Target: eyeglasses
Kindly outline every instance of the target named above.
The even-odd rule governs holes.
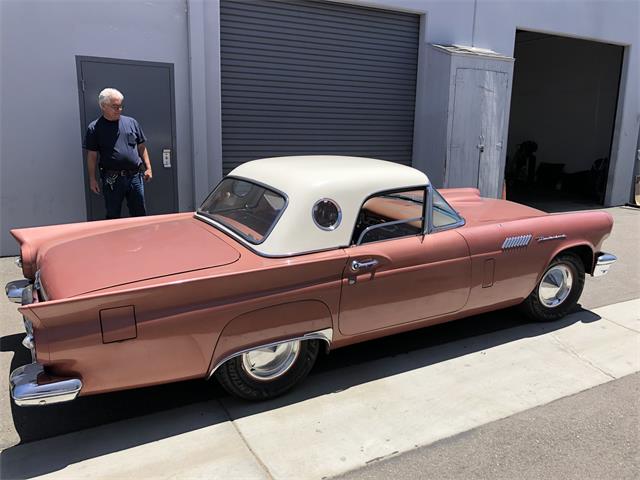
[[[108,105],[114,110],[119,111],[123,110],[124,106],[122,104],[120,105]]]

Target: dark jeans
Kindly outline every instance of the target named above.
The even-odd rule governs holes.
[[[131,217],[142,216],[146,215],[146,210],[144,196],[144,182],[142,173],[139,173],[131,176],[117,176],[112,188],[103,177],[102,180],[102,187],[105,200],[106,214],[106,219],[113,219],[120,218],[121,214],[122,200],[126,199],[129,212]]]

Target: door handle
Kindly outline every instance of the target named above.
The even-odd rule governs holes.
[[[354,272],[358,272],[362,270],[368,270],[374,268],[379,264],[378,260],[374,259],[363,261],[353,260],[351,264],[351,268]]]
[[[480,151],[480,153],[484,152],[485,147],[484,143],[485,141],[484,135],[480,134],[478,138],[479,139],[479,143],[477,146],[477,147]]]

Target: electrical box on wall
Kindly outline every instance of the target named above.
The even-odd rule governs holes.
[[[425,138],[429,147],[429,158],[426,163],[428,174],[434,184],[447,188],[466,187],[480,188],[482,196],[498,198],[502,195],[509,112],[514,59],[489,50],[455,45],[431,45],[428,58],[427,78],[429,94],[426,111],[428,120],[426,132],[420,132]]]

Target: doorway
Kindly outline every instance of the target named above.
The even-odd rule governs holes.
[[[514,55],[515,63],[505,174],[508,199],[538,207],[544,210],[568,210],[598,207],[604,203],[616,114],[624,47],[597,42],[527,31],[517,30]]]
[[[175,144],[174,71],[173,64],[90,57],[76,57],[79,93],[82,139],[89,123],[101,115],[97,101],[99,92],[106,87],[116,88],[124,94],[125,115],[133,117],[139,122],[147,138],[146,146],[150,156],[153,173],[153,180],[145,185],[145,198],[148,214],[153,215],[177,212],[178,208]],[[90,191],[85,157],[82,159],[85,179],[85,190],[88,220],[101,220],[105,218],[104,198]],[[123,217],[128,215],[128,209],[124,205],[122,211]]]

